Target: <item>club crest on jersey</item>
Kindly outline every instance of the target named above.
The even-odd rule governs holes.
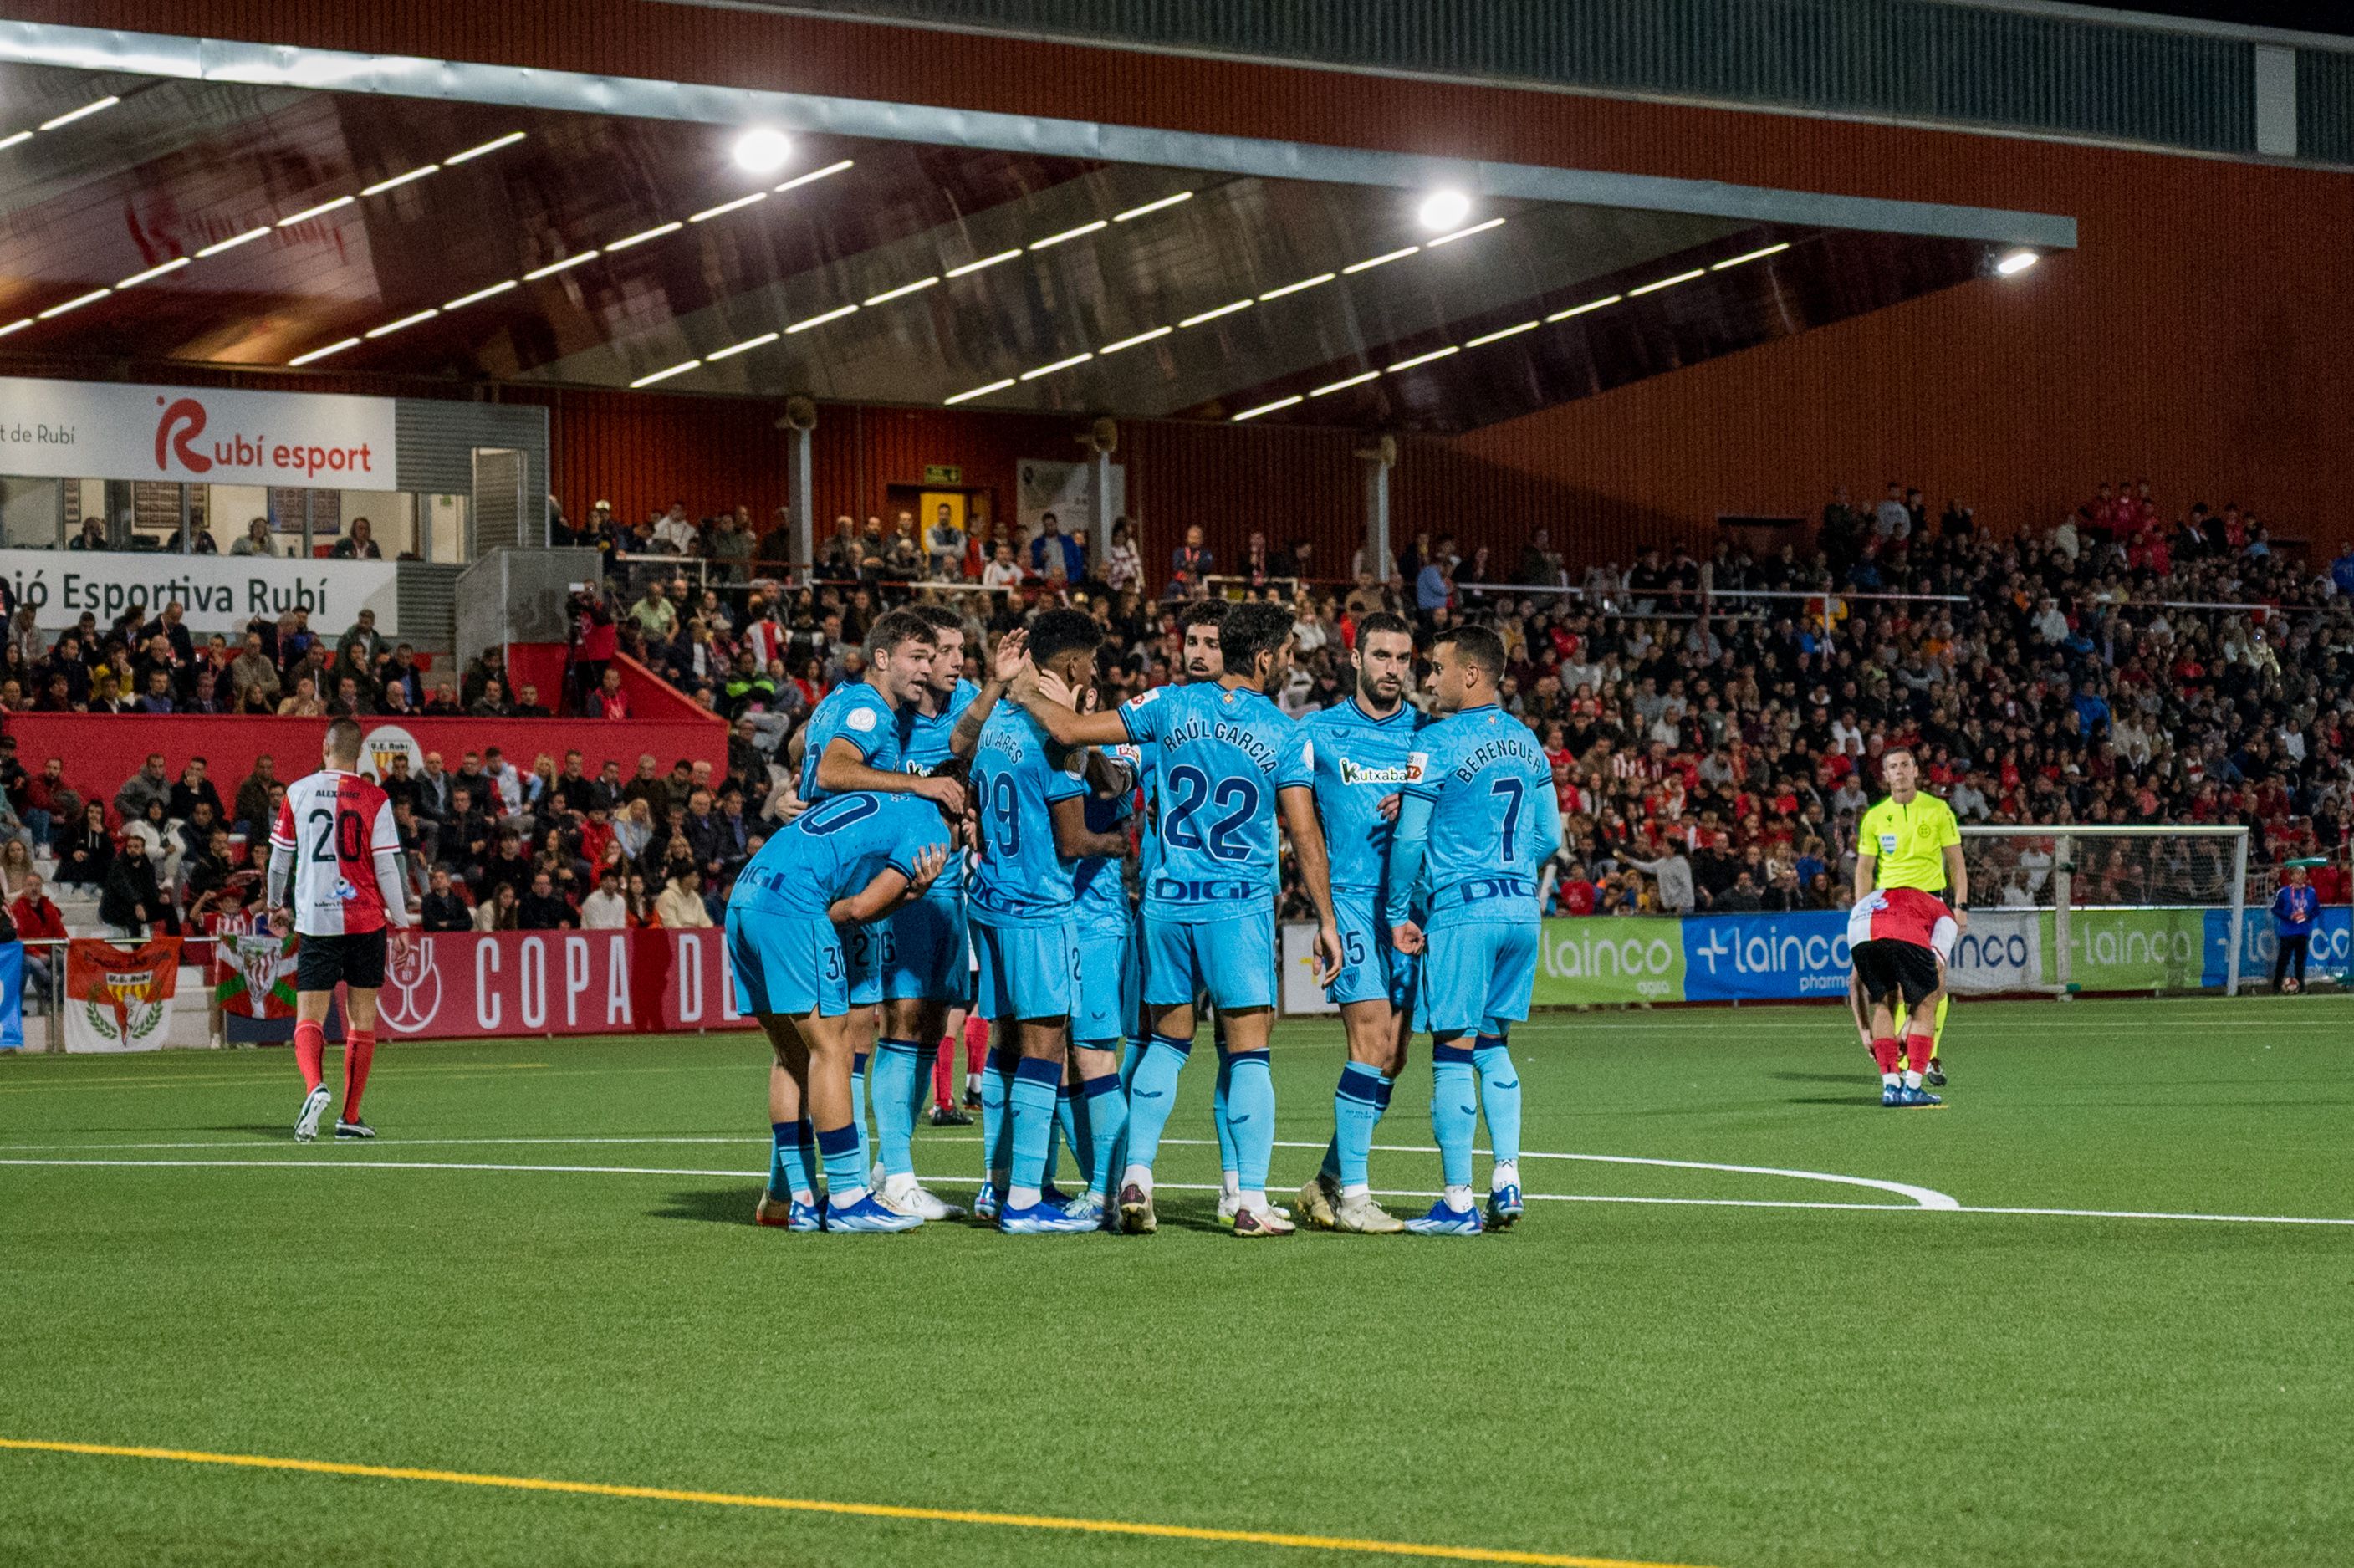
[[[876,722],[875,715],[871,708],[862,706],[853,708],[846,716],[844,722],[846,727],[862,732],[873,730]]]
[[[1419,778],[1419,769],[1410,765],[1371,768],[1343,757],[1338,763],[1339,777],[1344,787],[1363,784],[1403,784],[1412,782]]]

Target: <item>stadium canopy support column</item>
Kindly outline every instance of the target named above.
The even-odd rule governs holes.
[[[1096,449],[1090,464],[1091,517],[1095,524],[1090,531],[1086,564],[1091,571],[1099,572],[1106,558],[1110,527],[1111,454],[1108,450]]]
[[[811,509],[813,491],[811,470],[812,431],[809,427],[795,429],[792,462],[792,512],[795,533],[794,558],[806,574],[814,572],[814,527]]]
[[[1365,474],[1365,526],[1364,556],[1367,570],[1372,572],[1377,582],[1386,582],[1394,567],[1390,534],[1388,461],[1379,450],[1360,453]]]
[[[2226,965],[2226,996],[2236,996],[2240,989],[2249,854],[2249,832],[2243,825],[2233,839],[2232,883],[2232,895],[2230,916]]]

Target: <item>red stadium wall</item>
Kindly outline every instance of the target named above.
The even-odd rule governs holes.
[[[1717,511],[1811,512],[1834,482],[1871,491],[1890,476],[1970,502],[1996,526],[2050,521],[2105,476],[2147,475],[2168,506],[2237,499],[2327,549],[2354,538],[2354,444],[2341,440],[2336,372],[2354,358],[2354,313],[2332,308],[2354,270],[2354,178],[2317,170],[1512,89],[1442,84],[631,0],[551,0],[527,7],[434,0],[381,8],[287,0],[18,0],[19,18],[881,99],[1385,149],[2066,213],[2079,220],[2080,248],[2009,284],[1975,284],[1446,442],[1412,442],[1394,479],[1395,523],[1508,547],[1542,522],[1579,553],[1626,556],[1642,543],[1702,533]],[[1230,556],[1249,526],[1316,536],[1329,561],[1354,547],[1360,493],[1345,435],[1138,427],[1129,431],[1131,495],[1155,557],[1191,517]],[[782,440],[771,405],[564,393],[557,489],[576,514],[599,496],[702,510],[783,500]],[[1015,458],[1070,456],[1070,421],[866,411],[864,421],[830,409],[820,431],[819,518],[879,510],[884,487],[958,450],[970,454],[968,482],[999,484]]]

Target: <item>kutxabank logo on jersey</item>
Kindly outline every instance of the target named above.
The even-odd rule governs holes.
[[[1410,765],[1374,767],[1360,764],[1345,756],[1339,759],[1337,772],[1343,786],[1373,785],[1403,786],[1415,781],[1419,776],[1419,769]]]

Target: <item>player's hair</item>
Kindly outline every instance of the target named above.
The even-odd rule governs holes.
[[[864,646],[870,660],[879,653],[894,650],[909,641],[933,642],[933,629],[929,622],[912,609],[901,609],[885,612],[875,620],[868,630]]]
[[[1364,616],[1357,624],[1357,646],[1361,649],[1369,636],[1379,633],[1403,634],[1412,641],[1413,631],[1412,625],[1400,615],[1386,610],[1373,612]]]
[[[1043,666],[1055,658],[1077,651],[1094,652],[1103,641],[1103,628],[1089,615],[1075,609],[1051,609],[1039,614],[1030,627],[1027,648],[1034,662]]]
[[[1181,630],[1198,625],[1222,626],[1234,607],[1228,600],[1214,599],[1189,603],[1179,612],[1178,622]]]
[[[1881,758],[1881,764],[1884,768],[1890,759],[1900,755],[1912,758],[1918,765],[1918,757],[1914,747],[1908,745],[1895,745],[1884,747]]]
[[[957,632],[961,635],[966,630],[966,620],[955,611],[938,604],[917,604],[907,607],[907,612],[918,617],[926,625],[937,632]]]
[[[1500,681],[1506,663],[1504,647],[1500,637],[1490,628],[1478,625],[1463,625],[1444,630],[1434,641],[1434,646],[1451,642],[1456,646],[1458,655],[1488,674],[1491,681]]]
[[[340,760],[355,761],[359,755],[362,743],[362,727],[351,717],[335,718],[328,726],[325,735],[326,747],[331,755]]]
[[[1247,676],[1254,671],[1258,655],[1278,650],[1295,630],[1295,617],[1289,609],[1278,604],[1246,602],[1235,606],[1222,622],[1220,632],[1221,648],[1227,673]]]

